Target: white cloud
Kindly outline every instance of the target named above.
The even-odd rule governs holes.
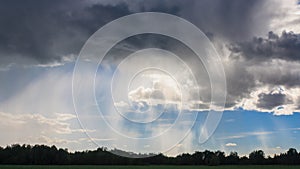
[[[83,138],[79,139],[80,141],[95,142],[108,142],[116,140],[116,138],[95,138],[89,137],[91,138]]]
[[[235,143],[228,143],[224,145],[227,147],[236,147],[238,145]]]
[[[148,104],[152,104],[151,103],[155,105],[159,104],[172,103],[176,103],[180,101],[181,99],[181,92],[177,84],[170,80],[166,79],[162,80],[161,78],[161,80],[157,80],[153,82],[153,86],[150,88],[145,88],[142,86],[138,87],[138,88],[133,90],[128,93],[128,98],[133,102],[137,102],[144,101],[148,103]]]
[[[95,132],[92,130],[88,131],[81,129],[72,128],[70,121],[74,120],[75,116],[71,114],[64,114],[54,113],[52,117],[46,117],[40,114],[15,114],[0,112],[0,120],[4,122],[0,124],[0,131],[3,137],[0,142],[1,145],[10,144],[17,141],[20,142],[34,143],[53,144],[62,144],[73,143],[77,141],[61,138],[59,138],[70,134],[88,132]]]
[[[238,133],[234,135],[222,137],[221,137],[217,139],[223,140],[234,139],[238,139],[247,137],[252,136],[262,136],[271,134],[275,133],[272,131],[257,131],[253,132],[248,132]]]
[[[180,88],[176,83],[167,77],[155,74],[147,75],[155,78],[160,78],[154,81],[152,87],[146,87],[140,86],[135,89],[132,89],[128,94],[129,101],[131,102],[131,105],[125,101],[115,102],[114,104],[119,110],[124,111],[132,111],[131,106],[137,106],[140,108],[155,106],[160,105],[171,105],[176,106],[182,110],[189,111],[204,111],[209,110],[210,106],[210,102],[207,103],[196,98],[193,98],[199,90],[196,86],[195,88],[189,87],[190,94],[185,93],[186,97],[185,100],[186,101],[182,100],[182,96]],[[217,110],[217,108],[219,107],[215,106]]]
[[[63,139],[55,137],[49,137],[42,135],[36,138],[31,138],[28,140],[41,144],[56,145],[63,144],[74,143],[78,143],[78,141],[74,140]]]
[[[297,100],[300,95],[300,89],[299,87],[291,88],[284,88],[283,86],[279,86],[274,88],[271,88],[267,86],[262,86],[251,92],[249,98],[244,98],[237,106],[237,107],[241,107],[246,110],[253,110],[263,112],[269,112],[274,114],[272,115],[278,115],[276,116],[283,115],[293,115],[294,112],[300,112],[299,110],[299,106],[297,102]],[[280,93],[284,94],[284,95],[287,100],[288,101],[281,103],[283,104],[278,105],[273,108],[269,109],[261,107],[258,106],[260,97],[259,97],[261,93],[265,94],[269,94]]]

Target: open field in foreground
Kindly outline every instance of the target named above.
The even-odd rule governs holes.
[[[50,165],[42,166],[22,165],[0,165],[0,169],[300,169],[300,166],[281,166],[277,165],[263,166],[257,166],[253,165],[249,166],[162,166],[112,166],[90,166],[86,165],[80,166],[69,165],[63,166],[48,166]]]

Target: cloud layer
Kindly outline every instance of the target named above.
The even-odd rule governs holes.
[[[120,4],[113,6],[105,6],[101,4],[85,3],[76,0],[72,1],[32,1],[31,0],[26,2],[16,1],[2,2],[0,8],[1,12],[0,23],[2,25],[0,29],[0,52],[1,56],[0,58],[2,67],[13,63],[31,65],[54,65],[74,60],[87,38],[99,28],[108,22],[119,17],[129,14],[127,6]]]
[[[82,135],[84,131],[79,126],[75,118],[75,113],[72,100],[72,72],[77,55],[87,39],[102,26],[115,19],[135,12],[152,11],[164,12],[177,15],[186,19],[197,26],[205,33],[215,46],[222,59],[227,81],[227,94],[226,109],[235,111],[246,110],[252,110],[260,112],[270,112],[274,115],[295,115],[295,112],[300,112],[300,49],[299,8],[296,1],[262,0],[245,1],[237,0],[205,0],[199,1],[193,0],[181,1],[177,0],[129,1],[125,0],[107,1],[52,0],[38,1],[13,1],[1,1],[0,11],[0,119],[4,122],[0,126],[1,134],[6,135],[1,140],[0,145],[4,145],[14,142],[43,143],[48,144],[71,145],[78,148],[80,144],[89,146],[95,141],[101,145],[114,146],[109,142],[116,143],[116,147],[126,149],[132,142],[125,142],[110,130],[93,131],[107,127],[105,122],[98,119],[100,114],[94,105],[85,105],[83,117],[87,119],[88,131],[92,136],[92,141]],[[129,89],[129,99],[137,109],[144,111],[152,105],[159,105],[167,102],[171,111],[176,109],[179,102],[181,92],[187,95],[184,109],[186,114],[207,111],[209,107],[211,96],[209,77],[202,62],[190,59],[196,55],[187,47],[176,40],[163,36],[147,34],[131,37],[121,42],[110,51],[104,60],[105,64],[100,66],[99,71],[104,74],[105,78],[99,80],[99,88],[110,85],[109,77],[114,73],[110,72],[129,54],[141,49],[155,47],[171,51],[185,61],[195,75],[199,86],[189,85],[188,76],[176,63],[166,62],[165,64],[178,72],[177,76],[187,79],[182,83],[188,91],[180,91],[163,76],[151,86],[138,85]],[[163,131],[175,121],[169,114],[156,125],[142,126],[131,124],[113,116],[109,116],[112,110],[108,109],[104,111],[112,123],[122,131],[130,136],[137,136],[154,135],[152,131]],[[136,146],[148,152],[149,149],[157,150],[161,147],[174,142],[173,138],[178,136],[192,119],[183,119],[180,125],[162,139],[156,141],[151,148],[149,144]],[[226,140],[221,145],[225,147],[240,147],[240,143],[233,139],[268,136],[272,132],[244,132],[239,135],[225,136],[218,140]],[[198,136],[195,132],[187,136],[185,144],[179,142],[172,151],[176,154],[188,150],[194,150],[195,142]],[[125,68],[125,72],[147,60],[143,59]],[[105,91],[99,94],[99,100],[112,96]],[[130,107],[124,102],[119,102],[109,106],[124,107]],[[196,92],[200,92],[200,98],[193,97]],[[128,87],[121,82],[118,87]],[[81,100],[85,100],[84,91]],[[84,81],[86,76],[81,71]]]
[[[263,61],[275,59],[280,59],[290,61],[299,61],[300,59],[300,34],[297,34],[293,32],[287,32],[283,31],[281,35],[278,35],[272,32],[269,32],[267,38],[259,37],[254,37],[252,41],[244,42],[239,43],[234,45],[229,48],[233,53],[237,53],[242,55],[245,59],[257,61]]]

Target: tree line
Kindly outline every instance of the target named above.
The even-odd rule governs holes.
[[[70,152],[66,149],[58,148],[56,146],[38,145],[30,146],[32,145],[25,145],[13,144],[15,145],[8,146],[4,148],[0,146],[0,164],[36,165],[278,165],[300,165],[300,155],[295,148],[291,148],[286,152],[272,157],[268,156],[267,158],[262,150],[256,150],[250,153],[249,156],[244,156],[240,157],[237,152],[232,152],[228,155],[221,151],[212,151],[206,150],[202,152],[197,151],[192,154],[186,153],[181,154],[175,157],[169,157],[162,154],[139,154],[127,152],[118,149],[108,150],[107,148],[103,147],[93,150]],[[134,157],[136,158],[128,158],[119,156],[114,154],[122,154],[126,156]],[[147,158],[140,158],[145,157]]]

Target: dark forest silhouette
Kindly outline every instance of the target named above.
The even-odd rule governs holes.
[[[111,153],[113,151],[135,157],[143,157],[147,154],[135,154],[116,149],[110,150],[102,147],[92,151],[90,150],[79,152],[70,152],[66,149],[59,149],[54,146],[38,145],[30,146],[32,145],[24,145],[14,144],[14,145],[5,147],[5,148],[0,147],[0,164],[38,165],[86,165],[158,165],[253,165],[272,165],[276,164],[285,165],[300,165],[300,153],[298,153],[296,149],[290,148],[286,153],[282,153],[273,157],[265,157],[263,150],[256,150],[250,153],[248,157],[247,156],[239,157],[238,152],[231,152],[227,157],[223,151],[216,151],[214,152],[206,150],[202,152],[197,151],[192,154],[185,153],[174,157],[168,157],[162,154],[157,154],[153,156],[145,158],[131,158],[121,157]]]

